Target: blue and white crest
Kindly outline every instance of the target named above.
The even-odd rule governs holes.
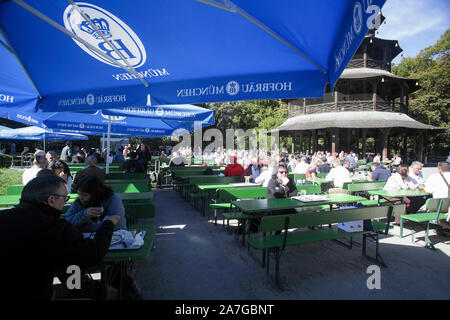
[[[358,34],[361,32],[362,28],[363,20],[363,16],[362,7],[360,2],[356,2],[353,9],[353,25],[355,33]]]
[[[107,39],[123,56],[132,67],[137,68],[143,65],[146,61],[146,52],[144,46],[139,38],[130,27],[117,17],[109,12],[97,6],[88,3],[80,2],[75,3],[89,18],[95,26],[98,32],[88,23],[71,4],[64,11],[63,18],[66,29],[75,34],[86,42],[100,50],[123,66],[126,66],[119,56],[108,44],[103,38]],[[77,45],[87,53],[96,59],[111,66],[119,67],[104,57],[78,41],[74,40]]]
[[[239,83],[235,81],[229,81],[226,86],[226,90],[227,94],[228,94],[233,96],[238,94],[240,90],[239,85]]]

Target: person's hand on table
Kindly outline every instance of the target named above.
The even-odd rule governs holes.
[[[88,207],[86,214],[88,218],[92,218],[97,217],[103,212],[103,207],[90,207],[89,209]]]
[[[120,216],[116,215],[112,216],[104,216],[106,217],[102,220],[105,221],[110,220],[115,226],[119,221],[121,218]]]

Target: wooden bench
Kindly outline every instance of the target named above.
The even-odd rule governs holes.
[[[411,231],[411,242],[414,243],[415,230],[414,227],[415,225],[426,224],[425,231],[425,247],[435,250],[434,244],[430,241],[429,236],[429,229],[430,223],[437,224],[439,220],[447,219],[449,204],[450,206],[450,197],[445,198],[438,198],[428,199],[426,203],[427,213],[405,214],[400,215],[400,237],[403,237],[403,228],[404,220],[407,220],[413,222],[413,228]]]
[[[280,258],[286,247],[296,245],[324,240],[337,240],[343,238],[351,238],[358,235],[362,235],[363,239],[362,246],[362,255],[369,259],[386,266],[379,253],[379,233],[387,234],[388,232],[391,217],[405,211],[406,205],[398,205],[339,210],[328,212],[306,212],[298,214],[267,216],[262,218],[259,230],[263,233],[263,237],[249,237],[248,242],[249,246],[259,250],[263,250],[263,268],[265,263],[265,256],[267,256],[267,274],[269,275],[270,254],[272,253],[275,257],[275,278],[277,285],[281,286],[279,267]],[[315,229],[315,227],[359,220],[368,220],[372,220],[373,231],[347,232],[336,227]],[[366,242],[367,236],[376,241],[376,252],[375,259],[366,255]],[[374,220],[381,218],[387,218],[387,224],[382,223]],[[305,231],[289,230],[298,228],[310,228]],[[282,234],[266,234],[273,232],[278,232]]]

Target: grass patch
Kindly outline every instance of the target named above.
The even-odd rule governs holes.
[[[0,168],[0,195],[5,195],[7,186],[12,185],[22,184],[22,175],[23,171],[16,170],[3,168]]]

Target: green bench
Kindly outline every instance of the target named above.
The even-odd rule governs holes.
[[[350,237],[350,249],[352,245],[352,237],[359,235],[363,236],[362,249],[362,255],[369,259],[386,266],[379,253],[379,233],[387,234],[389,229],[390,220],[392,216],[398,215],[404,212],[406,205],[400,205],[359,208],[355,209],[339,210],[328,212],[306,212],[298,214],[284,215],[266,216],[261,219],[260,230],[262,233],[262,237],[249,237],[248,242],[249,246],[257,250],[263,250],[263,262],[262,266],[267,265],[267,274],[269,275],[270,256],[272,253],[275,257],[275,278],[277,285],[281,286],[279,266],[281,255],[287,246],[299,245],[304,243],[308,243],[325,240],[335,240],[342,244],[338,239]],[[340,229],[335,226],[328,228],[322,228],[323,225],[330,225],[342,222],[347,222],[367,219],[371,219],[374,231],[348,232]],[[367,256],[366,251],[366,242],[367,236],[376,241],[376,253],[375,258]],[[373,219],[387,218],[387,225]],[[307,230],[297,231],[299,230],[289,231],[289,229],[310,228]],[[277,231],[282,233],[278,234],[269,234]],[[267,262],[264,261],[267,256]]]
[[[362,194],[367,197],[367,191],[375,190],[379,190],[383,188],[386,183],[386,181],[366,181],[368,182],[348,183],[344,183],[343,188],[344,189],[348,190],[351,194]],[[388,201],[382,198],[379,203],[378,201],[379,200],[373,200],[361,201],[360,203],[365,205],[366,206],[376,206],[380,203],[387,203]]]
[[[149,219],[155,217],[155,208],[154,204],[150,201],[133,203],[124,204],[125,212],[125,217],[127,221],[127,225],[130,225],[138,223],[138,219]]]
[[[8,185],[6,189],[6,195],[21,195],[24,187],[24,185]]]
[[[243,187],[241,188],[219,189],[216,192],[216,201],[221,201],[221,203],[216,203],[210,204],[210,207],[214,209],[215,226],[217,224],[217,212],[220,210],[228,210],[234,207],[231,203],[231,201],[239,199],[246,199],[265,198],[267,194],[267,187]],[[238,228],[243,220],[249,218],[249,215],[239,212],[226,212],[222,214],[223,221],[223,225],[225,228],[225,220],[227,220],[227,226],[229,229],[229,220],[238,220]]]
[[[426,203],[427,213],[405,214],[400,215],[400,237],[403,237],[403,228],[404,220],[409,220],[407,221],[413,222],[413,228],[411,231],[411,242],[414,243],[415,230],[414,227],[415,225],[426,224],[425,231],[425,247],[435,250],[434,244],[430,241],[429,236],[429,229],[430,223],[437,224],[439,220],[447,219],[449,204],[450,206],[450,197],[445,198],[438,198],[428,199]]]

